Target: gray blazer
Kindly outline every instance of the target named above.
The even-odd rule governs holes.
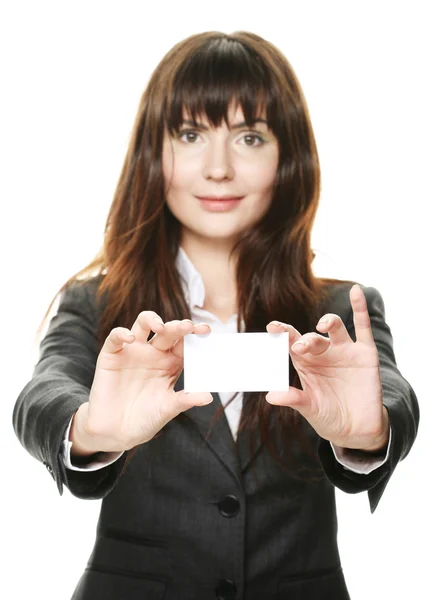
[[[79,472],[66,469],[62,460],[61,445],[68,423],[80,404],[88,400],[98,352],[95,334],[100,312],[95,300],[95,282],[71,285],[62,296],[57,314],[52,320],[40,347],[40,356],[32,377],[17,399],[13,416],[14,429],[22,445],[48,469],[61,495],[65,485],[77,498],[102,499],[95,546],[73,595],[73,600],[215,600],[277,600],[349,600],[338,551],[334,485],[348,493],[367,491],[373,513],[398,462],[406,456],[415,438],[419,420],[419,410],[415,393],[397,369],[390,330],[384,319],[383,301],[377,289],[364,287],[380,361],[384,403],[388,410],[392,429],[389,461],[368,475],[359,475],[346,469],[336,461],[330,445],[304,423],[316,449],[318,476],[293,477],[280,468],[264,446],[258,442],[251,456],[249,451],[250,435],[246,432],[239,433],[238,456],[225,414],[218,421],[207,440],[209,422],[221,403],[217,393],[210,405],[192,408],[171,421],[159,436],[141,446],[121,475],[127,452],[114,464],[95,472]],[[348,284],[337,284],[322,311],[339,314],[355,340]],[[176,391],[183,388],[181,377],[176,385]]]

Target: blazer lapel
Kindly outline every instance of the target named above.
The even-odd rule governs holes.
[[[241,486],[242,484],[242,476],[234,440],[224,411],[212,426],[210,434],[208,433],[210,425],[213,421],[215,415],[222,406],[218,393],[212,393],[213,398],[213,402],[204,406],[195,406],[182,413],[192,421],[207,444],[225,466],[233,475]],[[181,391],[184,387],[183,370],[174,387],[174,391]]]
[[[238,433],[237,439],[238,459],[240,464],[240,468],[242,473],[246,470],[263,445],[259,431],[250,432],[249,430],[243,430]],[[252,408],[252,401],[251,394],[245,391],[243,401],[242,416]],[[252,442],[252,451],[251,448],[251,440]]]

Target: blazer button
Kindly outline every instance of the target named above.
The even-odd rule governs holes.
[[[235,585],[233,581],[229,580],[220,580],[217,585],[215,589],[216,597],[219,600],[234,600],[237,596],[237,590]]]
[[[220,511],[222,515],[229,518],[233,517],[237,515],[240,509],[240,503],[238,499],[235,495],[230,494],[221,499],[218,505]]]

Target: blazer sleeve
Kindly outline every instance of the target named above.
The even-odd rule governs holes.
[[[74,471],[66,468],[63,460],[62,443],[71,418],[81,404],[87,401],[93,380],[98,352],[96,332],[97,320],[94,299],[89,288],[94,286],[87,282],[73,282],[61,295],[57,313],[51,320],[47,331],[39,347],[39,358],[33,372],[31,380],[27,383],[17,398],[13,412],[13,425],[17,436],[24,447],[31,455],[44,464],[56,483],[60,494],[62,494],[64,485],[77,497],[89,499],[100,499],[107,495],[114,486],[121,472],[127,453],[126,451],[115,463],[96,471],[88,472]]]
[[[336,487],[348,493],[368,492],[370,511],[374,512],[385,489],[399,461],[406,457],[416,437],[419,423],[419,408],[418,401],[413,389],[397,368],[393,347],[393,342],[390,329],[385,320],[385,310],[382,297],[378,290],[372,287],[361,286],[365,294],[375,343],[379,354],[380,372],[384,405],[388,411],[392,434],[388,460],[380,467],[367,475],[355,473],[346,469],[337,462],[329,442],[320,438],[318,445],[318,453],[322,464],[328,478]],[[356,342],[352,309],[349,299],[349,289],[341,292],[346,295],[349,307],[347,310],[333,311],[341,316],[352,339]]]

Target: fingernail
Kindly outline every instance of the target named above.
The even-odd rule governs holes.
[[[277,326],[281,326],[281,323],[277,321],[274,321],[270,323],[274,325]]]
[[[293,345],[293,346],[297,345],[301,345],[306,346],[308,345],[308,342],[307,341],[303,339],[300,339],[296,341]]]
[[[319,323],[326,323],[328,322],[328,318],[326,317],[322,317],[319,321]]]

